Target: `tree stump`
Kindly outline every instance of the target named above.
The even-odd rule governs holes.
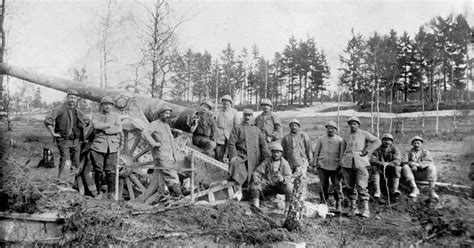
[[[291,231],[300,229],[302,223],[306,197],[307,193],[307,176],[306,178],[307,167],[303,166],[296,170],[296,177],[294,181],[294,188],[287,215],[287,217],[283,225],[287,230]]]

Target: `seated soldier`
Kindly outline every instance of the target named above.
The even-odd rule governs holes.
[[[250,185],[250,191],[252,199],[252,205],[258,208],[259,206],[259,199],[261,194],[267,196],[273,194],[285,194],[285,215],[288,210],[289,203],[293,189],[293,185],[291,181],[292,172],[288,163],[282,156],[283,150],[282,146],[275,142],[271,147],[271,157],[264,160],[253,173]]]
[[[402,157],[402,174],[405,178],[411,189],[410,197],[414,198],[419,195],[419,190],[414,179],[428,181],[430,184],[430,197],[433,199],[437,199],[439,198],[435,191],[435,183],[437,179],[437,170],[433,162],[433,158],[428,150],[422,148],[423,140],[420,136],[416,136],[411,139],[411,143],[413,147]]]
[[[382,136],[382,142],[381,146],[374,150],[371,156],[370,161],[371,166],[373,167],[372,170],[375,188],[374,198],[380,202],[381,193],[380,182],[381,176],[385,175],[386,180],[389,187],[389,193],[392,199],[396,200],[399,196],[400,192],[398,188],[401,175],[402,166],[400,166],[401,162],[401,152],[397,147],[393,145],[393,136],[389,133],[387,133]]]
[[[196,124],[191,127],[191,131],[193,134],[193,144],[204,150],[203,153],[211,157],[215,156],[216,141],[217,133],[217,128],[215,120],[211,112],[212,107],[212,103],[209,101],[203,101],[200,106],[201,108],[197,115],[198,115],[198,119],[196,120]]]

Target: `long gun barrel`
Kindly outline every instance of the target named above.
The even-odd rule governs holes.
[[[116,100],[116,107],[125,108],[128,101],[118,101],[118,99],[124,99],[123,96],[128,96],[126,100],[133,98],[142,111],[144,115],[149,122],[156,120],[158,117],[158,112],[165,104],[173,109],[172,113],[172,117],[175,118],[174,127],[189,132],[189,123],[190,116],[193,116],[195,112],[194,110],[159,99],[136,94],[123,90],[104,89],[83,84],[74,81],[38,73],[22,68],[4,63],[0,63],[0,74],[11,76],[23,80],[39,85],[65,92],[69,89],[73,89],[77,91],[80,97],[93,101],[98,102],[105,96],[107,95]]]

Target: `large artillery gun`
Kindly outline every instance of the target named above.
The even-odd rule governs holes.
[[[170,124],[174,130],[180,130],[175,138],[182,156],[178,162],[178,170],[186,171],[193,174],[192,186],[202,184],[211,184],[212,182],[226,179],[227,165],[205,155],[187,142],[192,121],[197,111],[193,109],[143,95],[130,92],[126,90],[106,89],[99,88],[69,80],[45,75],[0,62],[0,74],[11,76],[35,84],[65,92],[69,89],[75,89],[78,93],[79,97],[97,102],[107,95],[114,99],[114,106],[122,117],[123,123],[123,136],[119,159],[119,197],[126,200],[132,200],[152,204],[163,192],[163,184],[153,160],[148,142],[141,136],[141,132],[153,121],[158,119],[159,110],[166,105],[172,108],[172,120]],[[81,168],[88,168],[83,170],[87,173],[91,172],[88,156],[83,156],[81,160]],[[84,187],[93,187],[90,175],[82,175],[82,179],[86,182]],[[191,164],[195,169],[189,169]]]

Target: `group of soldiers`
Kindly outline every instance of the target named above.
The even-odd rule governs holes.
[[[434,190],[436,179],[436,169],[429,151],[423,148],[423,139],[417,135],[411,140],[412,148],[403,155],[393,143],[394,139],[391,134],[384,134],[380,140],[365,130],[360,129],[360,120],[356,117],[349,118],[347,122],[351,131],[342,137],[337,135],[337,124],[331,120],[324,125],[328,133],[317,140],[316,147],[312,147],[309,136],[301,130],[301,123],[296,119],[292,119],[289,124],[290,132],[283,136],[282,121],[272,110],[273,106],[270,100],[264,98],[260,104],[263,113],[253,118],[253,110],[243,109],[242,120],[233,106],[233,100],[228,94],[221,98],[222,107],[213,114],[211,101],[202,102],[195,118],[191,121],[192,143],[202,149],[203,153],[229,165],[229,180],[235,184],[235,193],[232,198],[241,201],[245,187],[254,206],[260,207],[260,197],[275,194],[285,194],[285,213],[287,212],[293,189],[294,174],[305,171],[309,168],[317,171],[320,180],[319,187],[321,202],[327,203],[329,196],[329,181],[333,186],[336,211],[341,211],[343,197],[342,182],[345,182],[350,202],[349,216],[359,215],[357,198],[362,200],[362,217],[370,217],[368,188],[369,174],[373,176],[375,189],[374,198],[381,202],[382,192],[380,185],[382,177],[389,187],[389,197],[395,200],[400,194],[398,187],[400,178],[404,178],[411,189],[409,197],[416,197],[420,194],[414,179],[430,181],[430,197],[439,198]],[[100,102],[99,112],[93,114],[89,121],[80,110],[76,109],[77,95],[76,90],[69,90],[64,104],[54,110],[45,120],[45,125],[57,143],[60,154],[59,177],[66,170],[78,168],[80,147],[83,136],[83,128],[90,122],[93,128],[94,138],[91,145],[91,159],[97,191],[90,192],[96,197],[102,198],[102,185],[107,185],[107,195],[111,198],[115,191],[115,183],[117,156],[122,128],[119,115],[112,111],[113,99],[106,95]],[[175,196],[183,196],[176,166],[177,158],[177,149],[171,127],[169,126],[172,109],[165,105],[159,111],[159,117],[141,132],[143,137],[150,145],[155,164],[171,194]]]

